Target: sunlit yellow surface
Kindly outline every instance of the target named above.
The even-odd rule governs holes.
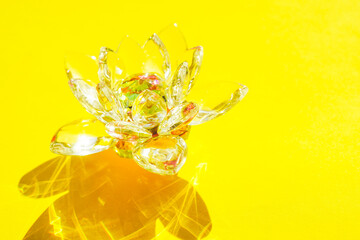
[[[199,164],[207,162],[207,170],[194,182],[210,214],[213,227],[207,239],[360,239],[360,146],[359,142],[360,126],[360,4],[356,1],[250,1],[242,2],[217,1],[161,1],[102,1],[95,4],[90,1],[67,1],[3,1],[0,10],[1,88],[1,133],[0,144],[2,151],[0,214],[1,218],[0,239],[21,239],[40,215],[57,197],[32,199],[21,196],[16,186],[23,175],[54,156],[48,149],[51,138],[59,127],[76,119],[89,116],[72,95],[63,69],[63,59],[67,52],[97,54],[101,46],[116,48],[123,35],[130,34],[142,43],[152,33],[173,22],[178,23],[189,41],[189,45],[201,44],[205,51],[201,75],[202,81],[223,79],[239,81],[249,87],[249,93],[239,105],[220,118],[193,128],[188,141],[189,157],[179,176],[189,182],[193,182]],[[156,222],[156,230],[160,239],[172,239],[161,223]]]

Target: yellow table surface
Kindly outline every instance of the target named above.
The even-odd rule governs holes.
[[[89,116],[72,95],[63,69],[63,59],[67,52],[79,52],[97,55],[101,46],[116,47],[122,37],[128,34],[142,42],[151,34],[174,22],[179,24],[191,46],[202,45],[205,52],[201,80],[234,80],[249,86],[249,93],[237,106],[224,116],[205,124],[193,127],[188,143],[189,153],[187,162],[178,176],[190,182],[194,176],[200,176],[196,188],[205,203],[211,218],[212,228],[206,239],[360,239],[360,141],[360,2],[351,0],[345,1],[326,0],[318,1],[141,1],[10,1],[2,2],[0,7],[1,131],[0,144],[2,151],[0,174],[1,181],[0,220],[0,239],[21,239],[40,215],[57,197],[33,199],[22,196],[17,189],[17,184],[23,175],[55,156],[49,150],[50,139],[59,127],[76,119]],[[196,175],[201,163],[206,163],[206,171]],[[171,239],[166,231],[159,239]],[[156,231],[161,232],[162,225],[157,223]]]

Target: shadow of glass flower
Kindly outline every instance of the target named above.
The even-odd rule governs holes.
[[[112,149],[107,151],[83,157],[67,156],[60,156],[44,163],[22,177],[19,184],[19,188],[23,195],[35,198],[47,197],[62,193],[63,195],[52,204],[48,208],[36,221],[23,239],[47,240],[52,239],[93,239],[97,240],[110,239],[152,239],[156,237],[155,227],[157,219],[163,224],[166,230],[179,239],[200,239],[208,235],[211,230],[211,221],[206,205],[194,188],[192,184],[176,176],[163,176],[151,173],[141,168],[131,159],[120,158]]]

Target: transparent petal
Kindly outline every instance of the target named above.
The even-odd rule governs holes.
[[[126,67],[126,73],[125,71],[126,76],[142,73],[144,72],[144,64],[146,61],[146,54],[145,54],[143,49],[142,48],[136,41],[132,39],[127,36],[123,39],[118,48],[116,52],[118,56],[121,60],[123,62],[125,69]]]
[[[196,104],[192,102],[185,102],[181,104],[176,106],[169,111],[166,117],[160,125],[158,129],[158,134],[163,135],[171,133],[172,134],[183,127],[190,123],[198,113],[199,111],[199,106]]]
[[[188,76],[189,78],[188,71],[188,63],[186,62],[182,62],[177,68],[172,77],[171,83],[170,83],[166,92],[167,96],[166,97],[169,109],[183,102],[184,98],[184,86],[187,81],[188,83]]]
[[[54,153],[64,155],[76,155],[80,156],[87,155],[103,151],[107,149],[116,144],[117,140],[106,134],[104,125],[99,121],[95,119],[90,119],[88,120],[81,120],[75,121],[60,128],[56,133],[52,139],[50,146],[50,150]]]
[[[102,47],[100,51],[99,60],[99,69],[98,71],[99,79],[104,82],[111,88],[112,88],[120,81],[124,78],[126,73],[124,64],[121,60],[117,53],[110,49],[105,47]]]
[[[160,74],[164,79],[168,78],[171,72],[170,63],[170,58],[165,46],[158,36],[154,33],[145,43],[143,47],[145,54],[147,55],[147,59],[144,65],[144,72],[155,72]]]
[[[163,175],[173,175],[178,172],[185,162],[187,154],[187,147],[185,141],[180,137],[174,136],[168,135],[170,136],[160,136],[149,140],[135,147],[133,151],[133,155],[136,162],[143,168],[155,173]]]
[[[187,49],[188,49],[186,41],[184,36],[177,26],[177,24],[172,24],[164,29],[158,33],[159,38],[161,39],[167,50],[169,54],[170,58],[171,68],[174,70],[178,64],[177,64],[179,60]]]
[[[97,89],[97,83],[99,83],[98,76],[95,72],[95,69],[98,69],[96,58],[82,55],[72,55],[66,58],[65,66],[68,78],[69,78],[69,85],[74,95],[88,112],[96,117],[101,121],[105,123],[109,121],[117,120],[121,120],[117,114],[113,112],[105,109],[107,108],[111,108],[110,104],[103,105],[104,102],[99,101],[99,97]]]
[[[121,102],[125,109],[129,109],[132,107],[133,103],[140,93],[145,90],[150,90],[155,92],[161,96],[165,96],[165,84],[163,79],[157,75],[152,73],[145,73],[141,74],[137,74],[127,77],[118,87],[117,93]]]
[[[92,56],[77,54],[74,54],[66,56],[65,61],[65,69],[69,80],[74,79],[85,79],[90,80],[96,84],[99,82],[98,77],[97,70],[98,72],[98,66],[96,57]]]
[[[73,93],[78,100],[87,111],[103,122],[106,123],[110,121],[121,120],[121,115],[118,115],[112,111],[112,106],[104,102],[105,101],[100,102],[97,87],[91,80],[74,79],[69,80],[69,85]],[[111,109],[106,111],[106,108]]]
[[[93,82],[89,80],[76,79],[72,79],[70,80],[69,81],[69,85],[75,96],[88,112],[96,116],[97,115],[97,111],[101,111],[103,109],[101,104],[98,99],[97,94],[96,86]]]
[[[151,129],[159,125],[160,123],[165,117],[167,113],[167,106],[165,101],[160,95],[153,91],[148,90],[144,90],[135,100],[132,107],[132,119],[140,125],[147,129]]]
[[[189,76],[184,84],[184,96],[188,95],[196,80],[200,72],[201,64],[202,66],[203,52],[203,48],[200,46],[198,46],[187,50],[184,54],[181,60],[181,61],[185,61],[189,63]]]
[[[198,114],[192,121],[189,125],[195,125],[200,124],[213,119],[224,114],[228,111],[240,101],[241,101],[248,91],[247,87],[241,84],[234,82],[227,82],[226,81],[204,86],[198,86],[190,92],[191,93],[187,96],[187,100],[196,102],[200,106],[200,110]]]
[[[152,137],[152,133],[146,129],[132,122],[119,121],[117,122],[112,122],[107,124],[106,127],[106,132],[111,136],[118,139],[125,140],[137,140],[141,139],[141,141],[144,141]]]
[[[108,85],[102,82],[97,85],[98,98],[103,107],[107,114],[111,116],[113,119],[120,120],[124,120],[128,117],[125,114],[124,108],[122,105],[120,101],[114,94],[108,86]]]

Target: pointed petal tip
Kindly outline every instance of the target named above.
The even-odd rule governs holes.
[[[166,29],[175,28],[179,29],[179,24],[175,22],[176,23],[172,23],[168,25],[167,25],[158,32],[159,33],[163,33],[161,32],[168,30]]]
[[[158,37],[157,33],[153,33],[150,37],[150,39],[157,38]]]
[[[118,54],[120,47],[121,49],[122,44],[127,41],[131,39],[129,35],[125,35],[122,37],[121,38],[116,48],[116,49],[115,53],[116,51]]]
[[[100,62],[104,61],[107,56],[107,53],[110,52],[114,52],[113,50],[107,47],[104,47],[104,46],[100,48],[100,51],[98,61]]]
[[[248,88],[248,87],[242,84],[241,83],[242,88],[240,90],[241,95],[241,99],[243,99],[246,95],[247,94],[249,89]]]
[[[170,57],[166,47],[160,38],[156,33],[153,33],[146,41],[143,45],[142,48],[144,52],[147,56],[145,61],[144,64],[144,70],[150,72],[158,72],[166,79],[168,78],[171,72],[171,70]]]
[[[200,92],[198,87],[198,92],[193,95],[190,94],[187,99],[200,103],[200,109],[199,113],[192,121],[189,125],[197,125],[211,120],[224,114],[234,107],[235,105],[243,99],[248,92],[248,87],[244,85],[237,82],[227,81],[223,81],[208,85],[208,87],[203,86],[202,90]],[[216,95],[216,98],[212,97]],[[205,91],[205,94],[202,92]]]
[[[189,67],[189,63],[186,61],[182,62],[181,65],[180,63],[178,68],[180,69],[181,68],[188,68]]]
[[[130,35],[126,35],[122,37],[118,46],[118,47],[117,51],[123,44],[123,43],[130,42],[135,44],[141,47],[138,41],[137,41],[132,37]]]
[[[131,36],[129,34],[125,34],[127,35],[122,36],[120,42],[120,43],[125,40],[127,39],[131,39]]]

